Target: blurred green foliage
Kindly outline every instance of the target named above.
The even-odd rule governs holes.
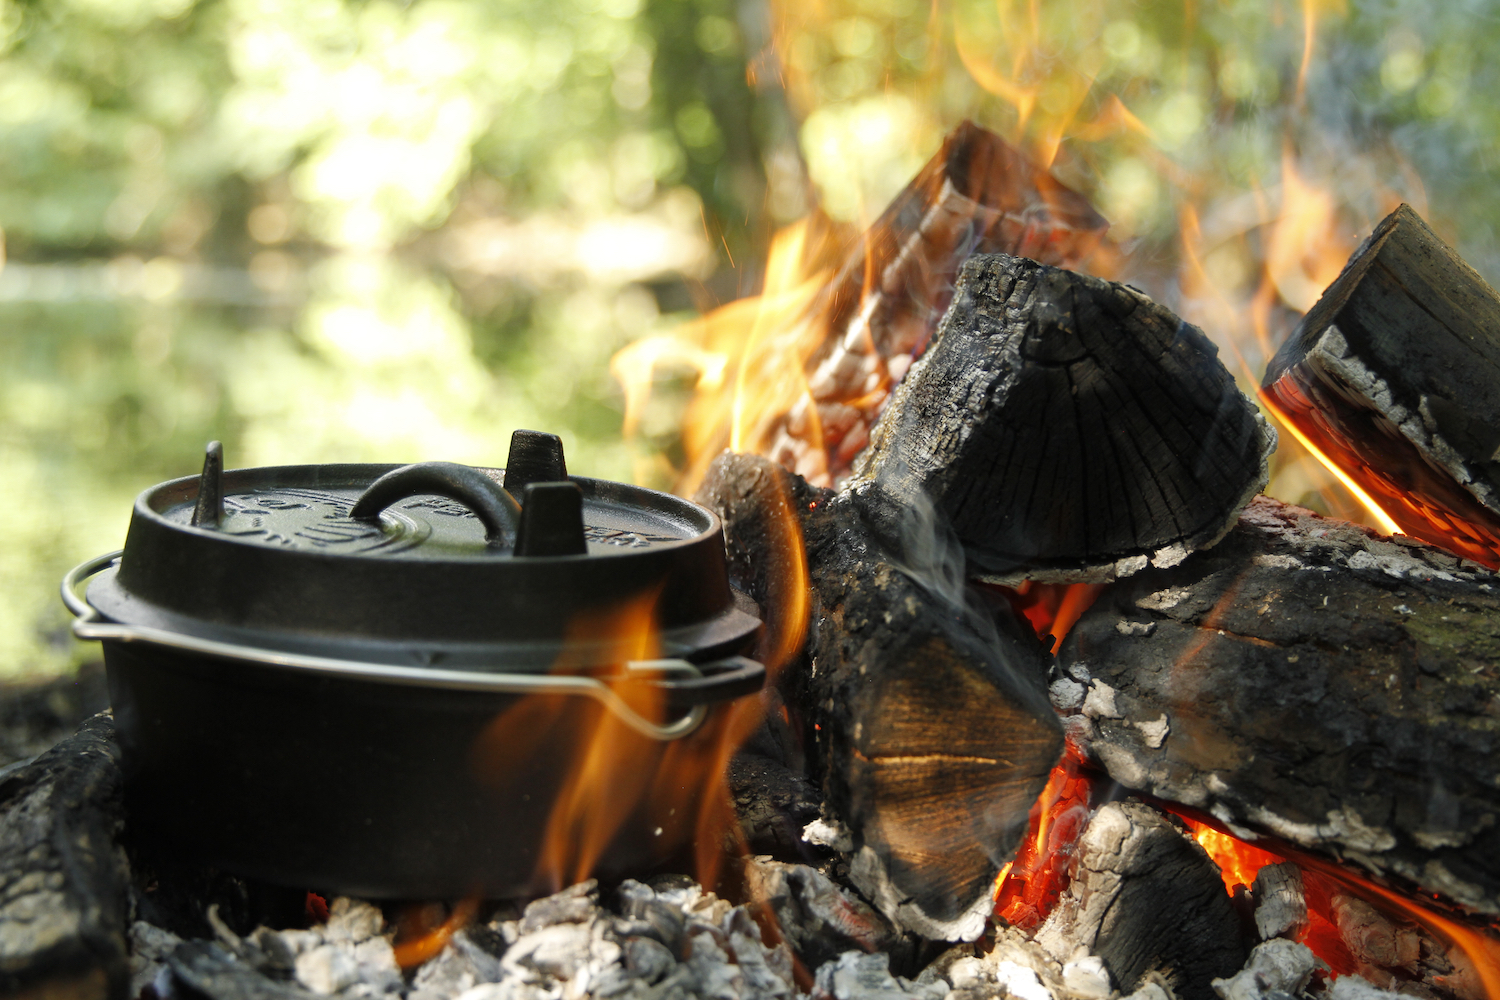
[[[1500,36],[1495,1],[1318,3],[1316,52],[1301,90],[1304,3],[1290,1],[1013,3],[1006,0],[829,0],[813,5],[746,0],[0,0],[0,218],[7,261],[0,274],[0,482],[12,513],[0,564],[0,674],[56,672],[75,656],[53,588],[68,565],[121,544],[132,497],[153,482],[194,472],[205,440],[222,439],[230,465],[362,460],[502,462],[510,430],[523,425],[562,433],[575,471],[627,479],[636,467],[619,440],[620,397],[605,368],[614,349],[754,287],[770,233],[814,204],[850,223],[873,216],[960,118],[971,116],[1044,156],[1116,221],[1130,273],[1176,305],[1193,305],[1177,243],[1185,205],[1202,218],[1201,267],[1234,303],[1254,289],[1267,254],[1266,204],[1284,196],[1284,147],[1303,173],[1336,190],[1335,244],[1344,253],[1392,195],[1418,199],[1425,178],[1433,218],[1487,274],[1498,270],[1489,163],[1500,155],[1500,68],[1482,56]],[[670,447],[671,406],[657,416],[656,444]],[[1139,126],[1113,112],[1117,96]]]

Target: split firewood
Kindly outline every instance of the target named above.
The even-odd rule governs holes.
[[[821,329],[821,341],[805,365],[809,393],[791,413],[773,415],[773,424],[764,431],[765,453],[820,485],[838,484],[847,476],[893,386],[902,380],[913,360],[921,355],[952,297],[954,280],[963,261],[973,253],[1004,252],[1073,267],[1100,243],[1109,224],[1084,199],[987,130],[965,121],[946,137],[941,148],[844,257],[836,275],[811,306],[809,319]]]
[[[1083,745],[1122,785],[1210,813],[1247,840],[1268,834],[1307,850],[1354,863],[1377,875],[1394,875],[1477,911],[1500,915],[1500,790],[1493,765],[1500,742],[1500,574],[1402,536],[1389,538],[1267,498],[1257,498],[1223,542],[1173,568],[1148,570],[1108,588],[1074,626],[1062,646],[1052,698]]]
[[[1406,533],[1494,567],[1500,566],[1500,296],[1407,206],[1402,205],[1380,224],[1270,362],[1264,381],[1265,394],[1294,424],[1365,487]]]
[[[1112,985],[1122,993],[1132,993],[1148,973],[1160,973],[1180,1000],[1215,1000],[1212,980],[1237,973],[1246,959],[1239,918],[1223,886],[1220,872],[1203,848],[1162,814],[1140,802],[1112,802],[1098,809],[1085,829],[1070,867],[1070,882],[1058,905],[1037,933],[1037,942],[1062,962],[1074,957],[1075,952],[1098,955],[1109,973]]]
[[[813,487],[763,457],[728,454],[717,459],[698,498],[723,516],[733,580],[765,606],[788,607],[768,598],[786,573],[811,578],[811,606],[806,662],[783,670],[778,686],[805,744],[809,770],[820,786],[831,829],[848,838],[852,880],[896,926],[932,939],[974,940],[984,927],[998,870],[1014,853],[1031,807],[1062,751],[1061,729],[1045,695],[1045,653],[1029,629],[1015,622],[1007,608],[969,604],[983,598],[965,586],[957,545],[947,545],[930,509],[906,508],[873,486],[840,495]],[[794,518],[801,537],[788,539],[785,518]],[[796,545],[805,542],[805,571]]]
[[[0,995],[27,997],[59,997],[89,1000],[125,996],[130,982],[125,939],[129,899],[129,870],[118,841],[124,822],[121,777],[112,719],[103,713],[87,720],[79,731],[33,761],[0,777]]]
[[[1151,566],[1170,567],[1198,548],[1212,546],[1231,528],[1238,512],[1267,483],[1267,459],[1277,440],[1254,406],[1238,389],[1206,336],[1134,288],[1003,255],[974,256],[964,265],[956,295],[931,348],[896,392],[855,472],[859,481],[875,481],[906,502],[928,496],[952,523],[970,559],[972,573],[992,582],[1104,582]]]

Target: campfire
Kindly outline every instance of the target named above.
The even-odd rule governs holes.
[[[561,750],[514,744],[514,733],[554,728],[562,689],[491,712],[452,755],[492,782],[550,756],[555,801],[486,812],[492,825],[535,813],[544,843],[510,899],[442,884],[442,901],[362,897],[331,863],[264,880],[265,858],[202,865],[168,849],[176,814],[122,806],[121,738],[134,723],[127,679],[111,661],[119,720],[102,715],[28,766],[0,774],[0,928],[0,980],[23,996],[129,997],[143,1000],[405,996],[419,1000],[715,997],[1330,1000],[1500,1000],[1500,779],[1495,775],[1500,591],[1500,298],[1408,205],[1397,206],[1337,272],[1246,393],[1208,335],[1136,287],[1110,280],[1123,253],[1088,200],[994,133],[966,121],[857,241],[809,218],[776,237],[762,295],[724,306],[680,337],[643,340],[615,357],[635,427],[659,364],[689,364],[700,376],[684,432],[680,500],[651,511],[702,541],[721,525],[729,576],[718,613],[764,622],[682,653],[688,699],[715,657],[768,679],[758,695],[733,688],[697,740],[679,706],[631,701],[635,734],[609,716]],[[597,671],[602,705],[627,684],[605,667],[663,665],[660,595],[647,586],[611,614],[570,619],[546,676]],[[1298,447],[1330,466],[1384,533],[1264,496],[1277,447]],[[174,484],[197,532],[216,530],[225,514],[221,455],[213,449],[197,486]],[[523,488],[514,458],[508,470],[448,470],[517,518],[542,516],[501,494]],[[680,850],[623,852],[636,871],[607,867],[618,831],[661,837]],[[603,529],[580,519],[560,557],[584,557]],[[527,503],[568,482],[558,446],[554,471],[530,477]],[[457,520],[475,514],[417,487],[399,493]],[[297,765],[357,773],[349,747]],[[80,633],[126,644],[106,616],[80,618]],[[606,507],[631,487],[595,483],[587,495]],[[298,730],[317,729],[323,708],[307,696]],[[622,528],[610,544],[674,542]],[[341,525],[364,503],[324,499]],[[536,557],[514,524],[512,561]],[[194,781],[213,782],[215,762],[191,761]],[[201,799],[232,810],[236,795],[219,787]],[[365,896],[422,896],[420,881]],[[584,663],[581,648],[631,647]],[[418,691],[431,661],[401,675]]]

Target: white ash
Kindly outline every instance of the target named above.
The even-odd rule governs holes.
[[[850,951],[819,967],[811,996],[817,1000],[941,1000],[949,994],[949,984],[942,980],[921,984],[894,976],[889,972],[889,958],[887,954]]]
[[[1300,995],[1305,991],[1313,974],[1322,964],[1308,947],[1293,941],[1277,938],[1258,944],[1252,951],[1243,969],[1233,977],[1213,980],[1212,987],[1223,1000],[1270,1000],[1275,996]]]
[[[1125,636],[1148,637],[1155,631],[1156,625],[1155,621],[1134,621],[1122,618],[1115,626],[1117,632]]]
[[[1102,681],[1095,680],[1090,685],[1082,706],[1082,713],[1091,719],[1106,718],[1117,719],[1123,716],[1116,704],[1116,690]]]
[[[1255,876],[1252,895],[1256,902],[1254,917],[1258,934],[1264,940],[1280,937],[1295,937],[1308,923],[1308,910],[1300,867],[1291,863],[1264,865]]]
[[[1146,746],[1153,749],[1160,749],[1170,731],[1170,723],[1168,715],[1163,712],[1158,719],[1149,721],[1138,721],[1133,724],[1141,731]]]
[[[1079,710],[1083,704],[1086,692],[1085,686],[1079,682],[1063,676],[1052,682],[1049,688],[1050,699],[1055,708],[1062,712],[1073,712]]]
[[[807,824],[800,835],[805,842],[817,846],[823,846],[842,853],[847,853],[853,850],[853,835],[846,826],[838,821],[819,818]]]
[[[1408,1000],[1407,995],[1393,990],[1382,989],[1370,983],[1358,975],[1345,975],[1335,980],[1327,994],[1328,1000],[1402,1000]]]
[[[131,977],[130,997],[139,997],[148,985],[160,995],[163,988],[161,984],[169,974],[166,965],[167,957],[182,943],[182,939],[175,934],[144,921],[137,920],[132,925],[129,932],[130,966]]]

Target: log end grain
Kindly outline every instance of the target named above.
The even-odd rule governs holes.
[[[1265,485],[1276,435],[1236,385],[1206,336],[1133,288],[999,254],[975,256],[963,266],[954,300],[928,353],[897,390],[856,470],[859,480],[877,483],[908,503],[925,494],[951,522],[976,570],[992,581],[1105,582],[1153,566],[1168,566],[1224,537],[1240,509]]]

